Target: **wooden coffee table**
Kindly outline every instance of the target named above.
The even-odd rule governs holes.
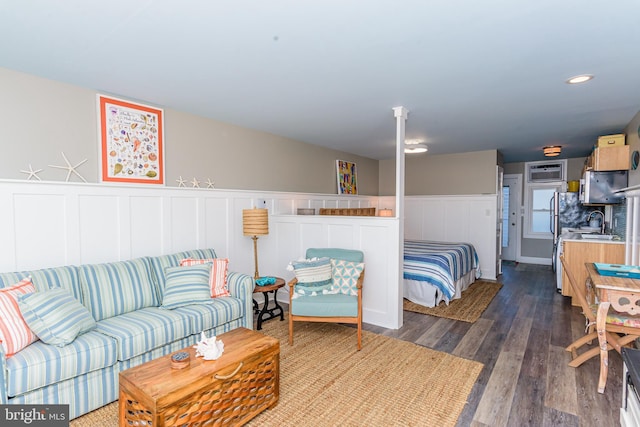
[[[172,370],[170,354],[119,373],[119,416],[120,426],[142,425],[169,426],[191,424],[214,420],[211,425],[243,425],[261,412],[276,405],[279,398],[279,340],[245,328],[238,328],[217,337],[224,343],[224,354],[214,362],[195,357],[195,349],[191,347],[181,350],[190,354],[190,367]]]

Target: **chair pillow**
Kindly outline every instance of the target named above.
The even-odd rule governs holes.
[[[357,282],[364,268],[364,263],[359,263],[335,259],[331,259],[332,275],[332,282],[331,291],[341,293],[347,295],[357,296]]]
[[[31,331],[20,312],[17,299],[19,295],[31,294],[35,292],[35,288],[30,278],[25,278],[18,283],[8,287],[0,289],[0,321],[0,340],[6,357],[9,357],[21,350],[38,339],[36,335]]]
[[[212,267],[210,263],[204,263],[191,266],[177,267],[169,267],[165,268],[165,276],[166,278],[165,289],[161,308],[172,309],[193,304],[203,304],[211,302],[210,277]]]
[[[331,262],[329,258],[324,257],[320,258],[305,259],[291,262],[287,269],[294,271],[298,282],[295,287],[296,292],[300,294],[305,294],[316,295],[317,292],[324,293],[330,290],[332,281],[331,276]]]
[[[74,341],[76,337],[95,328],[96,322],[88,310],[65,289],[58,288],[19,296],[18,303],[22,314],[26,322],[34,333],[44,342],[51,345],[62,347]]]
[[[199,259],[187,258],[180,261],[180,266],[190,266],[207,263],[211,263],[212,265],[210,276],[210,282],[211,298],[230,296],[230,293],[227,286],[228,264],[228,258]]]

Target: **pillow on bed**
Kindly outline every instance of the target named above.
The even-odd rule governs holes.
[[[364,268],[364,263],[359,263],[335,259],[331,259],[332,275],[332,284],[331,289],[332,293],[341,293],[347,295],[357,296],[357,282]]]
[[[315,295],[319,292],[322,293],[327,293],[330,289],[332,285],[332,274],[331,259],[325,257],[308,259],[291,262],[287,268],[289,271],[293,270],[298,281],[295,287],[296,293],[304,295]]]

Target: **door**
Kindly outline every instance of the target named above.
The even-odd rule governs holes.
[[[520,239],[519,233],[521,216],[520,212],[522,185],[522,175],[504,175],[503,184],[503,204],[502,208],[503,216],[502,257],[503,260],[516,261],[518,257],[518,250]]]

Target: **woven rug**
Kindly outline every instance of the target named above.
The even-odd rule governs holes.
[[[431,308],[417,304],[406,299],[403,300],[403,309],[409,311],[472,323],[476,322],[477,320],[486,309],[503,285],[499,283],[479,280],[472,284],[467,290],[462,293],[462,298],[451,301],[448,306],[445,302],[441,302],[438,306]]]
[[[290,426],[294,427],[359,426],[455,426],[483,364],[464,359],[407,342],[363,331],[363,348],[359,353],[356,349],[356,329],[342,325],[315,323],[295,323],[294,346],[287,344],[287,320],[283,322],[275,320],[265,322],[262,332],[278,338],[281,344],[280,367],[280,396],[278,405],[254,418],[248,426]],[[118,407],[116,402],[71,421],[71,427],[118,426]]]

